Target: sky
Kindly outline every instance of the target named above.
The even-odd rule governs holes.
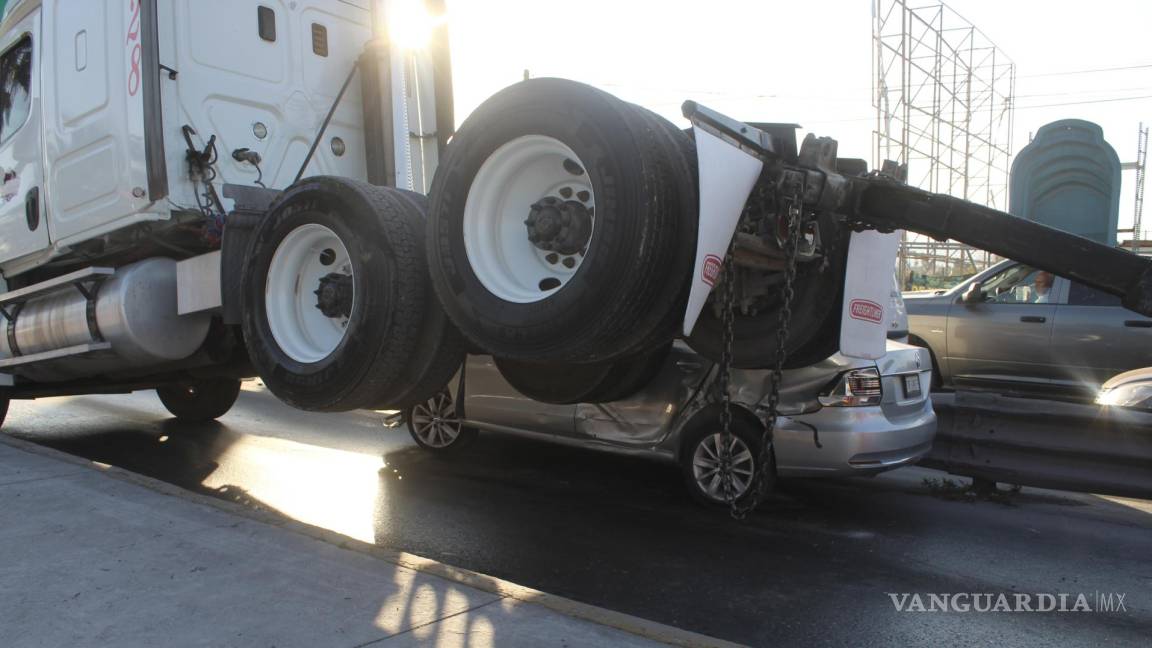
[[[556,76],[582,81],[649,108],[686,127],[678,106],[690,98],[740,119],[800,123],[806,131],[833,137],[840,141],[840,156],[870,159],[875,110],[872,106],[872,0],[707,0],[448,0],[458,118],[462,118],[494,92],[522,79],[526,69],[533,77]],[[1088,4],[1052,0],[950,0],[946,4],[984,32],[1017,66],[1015,129],[1011,150],[1018,152],[1040,126],[1059,119],[1078,118],[1098,123],[1123,162],[1135,161],[1138,124],[1152,125],[1152,0],[1094,0]],[[1120,228],[1132,226],[1134,173],[1122,173]],[[1144,211],[1144,230],[1152,230],[1151,206]],[[913,6],[930,4],[931,0],[911,0]],[[1124,70],[1082,72],[1122,66]]]

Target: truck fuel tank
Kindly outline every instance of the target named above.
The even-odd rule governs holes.
[[[9,368],[0,366],[0,370],[38,381],[49,382],[96,376],[184,359],[196,352],[206,339],[210,321],[209,312],[179,315],[177,309],[177,262],[166,258],[151,258],[116,269],[112,275],[88,290],[88,295],[76,285],[64,284],[57,289],[13,305],[6,304],[0,316],[0,365],[17,362]],[[52,357],[54,351],[61,353],[61,357]]]

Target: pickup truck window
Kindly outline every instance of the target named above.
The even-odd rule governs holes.
[[[1051,273],[1040,271],[1025,265],[1014,265],[986,279],[982,286],[985,296],[985,302],[1014,304],[1037,303],[1048,303],[1056,296],[1051,292],[1055,278]]]
[[[1117,307],[1121,306],[1121,301],[1119,297],[1095,289],[1074,281],[1070,282],[1069,301],[1069,305]]]
[[[26,122],[29,115],[31,103],[31,83],[32,39],[26,35],[0,57],[0,143],[5,142]]]

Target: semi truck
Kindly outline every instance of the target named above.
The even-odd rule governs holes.
[[[492,354],[511,383],[534,399],[556,403],[609,402],[643,387],[657,358],[676,337],[732,368],[779,368],[813,363],[847,346],[864,355],[882,348],[894,247],[878,233],[907,229],[970,243],[1120,295],[1131,309],[1152,314],[1152,278],[1149,261],[971,203],[906,187],[897,164],[871,171],[865,161],[838,157],[835,139],[798,134],[796,124],[738,121],[690,101],[683,106],[689,129],[588,85],[561,79],[528,79],[490,97],[456,129],[446,25],[431,20],[427,47],[405,48],[394,34],[407,10],[443,14],[443,0],[11,0],[3,7],[0,44],[0,413],[14,399],[155,389],[170,412],[188,421],[216,418],[232,407],[242,379],[256,376],[288,405],[315,411],[400,408],[443,390],[469,351]]]

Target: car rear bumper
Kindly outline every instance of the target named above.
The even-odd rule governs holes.
[[[881,406],[865,407],[826,407],[817,412],[791,417],[781,417],[774,438],[778,474],[785,477],[851,475],[872,474],[915,462],[929,452],[936,430],[936,416],[927,397],[918,407],[894,413]],[[813,442],[817,435],[820,447]]]

